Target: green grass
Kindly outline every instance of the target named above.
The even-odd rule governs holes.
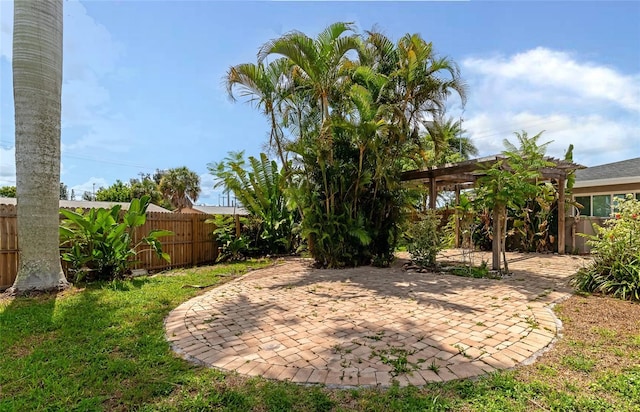
[[[563,365],[576,371],[586,372],[590,372],[593,368],[595,364],[595,362],[589,359],[588,359],[581,355],[574,356],[567,356],[563,357],[562,361]]]
[[[334,390],[239,376],[193,365],[173,355],[164,337],[163,320],[172,309],[202,291],[182,286],[217,284],[249,269],[264,266],[268,262],[249,262],[173,272],[170,276],[159,276],[83,286],[57,296],[41,296],[0,302],[0,411],[130,411],[203,411],[212,410],[235,411],[344,411],[355,410],[378,411],[442,411],[471,410],[486,411],[563,410],[640,410],[634,402],[640,395],[640,367],[632,367],[620,372],[600,374],[590,386],[591,392],[574,391],[571,387],[549,383],[549,378],[557,375],[556,367],[582,371],[592,370],[591,362],[581,354],[563,358],[564,365],[537,366],[532,378],[518,377],[518,372],[501,372],[474,381],[470,380],[408,388]],[[636,354],[638,349],[628,339],[624,351]],[[436,364],[429,369],[439,372]]]

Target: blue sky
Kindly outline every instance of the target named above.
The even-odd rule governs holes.
[[[228,151],[244,150],[250,155],[258,155],[267,140],[268,125],[257,110],[242,102],[231,103],[221,80],[229,66],[254,61],[260,44],[295,29],[313,36],[333,21],[353,21],[361,32],[376,26],[395,41],[406,33],[418,33],[433,43],[437,52],[456,61],[470,90],[465,108],[452,98],[450,115],[463,118],[463,125],[483,156],[501,152],[503,139],[512,137],[514,131],[525,130],[531,135],[544,130],[543,141],[553,140],[548,153],[560,157],[571,142],[575,145],[574,160],[588,166],[640,156],[640,2],[346,2],[79,1],[65,0],[62,180],[77,193],[113,183],[117,178],[125,181],[142,173],[185,165],[201,175],[203,192],[197,203],[218,204],[220,197],[206,164],[224,159]],[[15,183],[13,108],[11,65],[12,2],[1,0],[0,11],[0,186]]]

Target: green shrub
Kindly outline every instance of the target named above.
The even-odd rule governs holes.
[[[458,276],[468,277],[475,278],[499,278],[499,276],[491,275],[486,261],[482,261],[481,266],[461,266],[455,267],[450,271],[454,274]]]
[[[295,208],[289,206],[285,195],[286,191],[289,164],[279,166],[275,160],[270,160],[265,153],[261,153],[259,158],[249,156],[247,161],[242,152],[230,152],[227,157],[221,162],[209,164],[208,168],[217,181],[215,187],[224,187],[225,191],[232,192],[240,202],[250,213],[250,219],[242,226],[250,229],[243,234],[243,239],[232,239],[221,233],[216,234],[223,237],[222,242],[230,245],[243,246],[245,250],[250,242],[252,251],[258,255],[288,254],[296,250],[299,240],[295,233],[298,223],[299,215]]]
[[[109,209],[99,208],[90,210],[84,213],[80,210],[75,212],[63,209],[59,212],[66,218],[60,225],[60,243],[62,259],[70,264],[69,277],[77,282],[87,275],[90,279],[99,279],[108,280],[122,277],[135,262],[134,259],[137,254],[136,248],[142,244],[148,245],[157,255],[165,260],[170,261],[169,255],[163,252],[159,238],[174,234],[166,230],[153,230],[137,243],[133,245],[133,233],[136,227],[144,225],[146,221],[146,212],[150,199],[148,195],[141,198],[132,200],[128,211],[121,213],[121,206],[117,205]]]
[[[622,299],[640,300],[640,202],[631,196],[627,196],[626,198],[615,202],[615,211],[610,219],[605,222],[604,227],[594,225],[595,235],[583,235],[588,238],[587,244],[592,247],[593,262],[588,266],[580,270],[573,279],[573,284],[581,291],[609,294]]]
[[[445,247],[438,229],[439,225],[439,218],[434,211],[430,210],[423,215],[419,221],[411,224],[407,232],[408,242],[407,249],[411,256],[412,261],[419,266],[431,267],[435,266],[435,259],[438,252]]]
[[[231,260],[232,261],[237,261],[246,257],[250,243],[248,239],[242,235],[236,236],[235,218],[231,215],[217,215],[212,219],[207,219],[205,223],[213,223],[216,227],[213,234],[220,248],[220,253],[217,259],[218,262]],[[247,219],[241,218],[241,222]]]

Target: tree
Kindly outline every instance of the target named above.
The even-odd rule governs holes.
[[[16,187],[14,186],[4,186],[0,187],[0,197],[16,198]]]
[[[60,182],[60,200],[69,200],[69,193],[67,185],[62,182]]]
[[[100,187],[96,193],[95,197],[97,201],[124,202],[128,202],[132,200],[132,195],[130,186],[126,184],[119,180],[116,180],[116,182],[110,186],[106,188]]]
[[[38,1],[16,0],[14,4],[13,57],[12,63],[14,92],[16,145],[15,149],[17,189],[17,215],[20,263],[17,276],[13,285],[8,292],[12,294],[22,294],[34,290],[59,290],[69,287],[60,263],[58,228],[59,224],[60,152],[63,16],[63,0]]]
[[[75,201],[76,199],[76,197],[74,189],[71,190],[70,199],[71,201]]]
[[[287,95],[290,88],[282,81],[290,66],[287,59],[282,58],[268,64],[261,62],[257,64],[249,63],[241,64],[231,67],[227,73],[226,80],[228,94],[231,99],[235,101],[234,89],[242,97],[248,98],[250,103],[261,109],[263,113],[269,120],[271,128],[269,145],[275,149],[283,166],[287,168],[287,162],[284,137],[280,122],[281,112],[278,107]]]
[[[256,90],[248,88],[248,76],[241,79],[248,94],[257,100],[265,112],[264,91],[277,91],[270,115],[276,117],[272,125],[287,143],[285,148],[293,159],[288,190],[289,202],[297,207],[302,217],[302,233],[317,264],[326,267],[350,266],[371,263],[385,265],[390,264],[398,237],[398,226],[406,200],[406,189],[401,185],[400,175],[406,163],[405,159],[419,147],[419,132],[424,121],[444,112],[446,99],[453,91],[464,97],[464,88],[454,62],[436,56],[431,45],[417,35],[406,35],[396,43],[375,32],[367,32],[365,36],[356,35],[353,24],[337,22],[329,26],[314,38],[295,31],[265,43],[259,50],[257,65],[238,65],[257,72],[269,57],[277,56],[281,72],[273,74],[267,88]],[[228,87],[232,89],[240,83],[228,77]]]
[[[166,200],[170,202],[171,206],[179,210],[186,207],[191,207],[198,198],[200,193],[200,179],[198,175],[186,167],[178,167],[180,168],[169,169],[163,173],[160,181],[159,188]]]
[[[140,173],[140,179],[136,178],[130,179],[129,185],[130,185],[132,199],[135,198],[141,198],[145,195],[149,196],[151,203],[158,205],[163,205],[163,196],[159,189],[158,184],[152,177],[150,174]]]
[[[256,240],[257,246],[269,254],[287,253],[292,251],[293,241],[293,235],[294,213],[288,208],[284,194],[286,182],[284,169],[280,171],[275,160],[269,161],[265,153],[261,153],[259,160],[251,155],[248,159],[248,164],[244,157],[244,152],[231,152],[224,161],[207,165],[210,171],[218,180],[215,187],[224,186],[227,191],[233,192],[235,196],[252,215],[257,218],[261,226],[259,232],[260,238]]]
[[[471,141],[469,137],[464,136],[466,132],[462,127],[461,120],[455,121],[451,118],[436,117],[433,121],[424,123],[427,133],[425,137],[433,152],[433,161],[428,165],[439,165],[466,160],[478,155],[478,150]]]
[[[358,49],[360,45],[357,35],[343,35],[355,31],[352,23],[338,22],[330,25],[314,39],[298,31],[292,31],[277,39],[265,43],[258,52],[259,63],[269,56],[275,54],[283,56],[289,60],[289,65],[295,69],[291,71],[292,81],[296,86],[296,90],[305,94],[311,104],[319,109],[320,123],[320,138],[324,142],[323,149],[327,153],[329,164],[333,159],[333,131],[330,125],[330,102],[332,95],[346,73],[341,70],[348,61],[347,53]]]
[[[517,147],[506,139],[502,142],[506,149],[503,153],[504,158],[499,160],[490,168],[484,171],[484,175],[477,180],[478,188],[478,198],[482,199],[485,207],[493,211],[493,257],[492,270],[501,270],[500,254],[502,254],[505,269],[508,273],[508,266],[505,253],[505,247],[507,220],[507,208],[521,208],[530,199],[534,198],[543,189],[538,184],[538,179],[542,178],[541,169],[556,165],[552,162],[548,161],[545,157],[546,148],[550,142],[541,144],[537,143],[543,132],[531,137],[523,130],[521,133],[515,132],[519,145]]]

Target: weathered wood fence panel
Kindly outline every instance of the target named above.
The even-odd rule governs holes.
[[[12,285],[17,273],[18,259],[17,220],[16,209],[14,205],[8,205],[0,204],[0,290],[6,289]]]
[[[218,252],[217,245],[212,236],[215,226],[204,222],[212,216],[201,214],[188,214],[153,212],[148,212],[146,224],[137,228],[134,234],[135,244],[146,234],[154,229],[171,230],[175,235],[166,237],[160,239],[163,246],[163,250],[171,255],[171,263],[167,262],[155,255],[145,244],[138,247],[139,254],[134,268],[155,271],[179,267],[193,266],[215,262]],[[15,205],[0,205],[0,290],[4,290],[12,285],[17,273],[19,256],[18,251],[17,218]]]

